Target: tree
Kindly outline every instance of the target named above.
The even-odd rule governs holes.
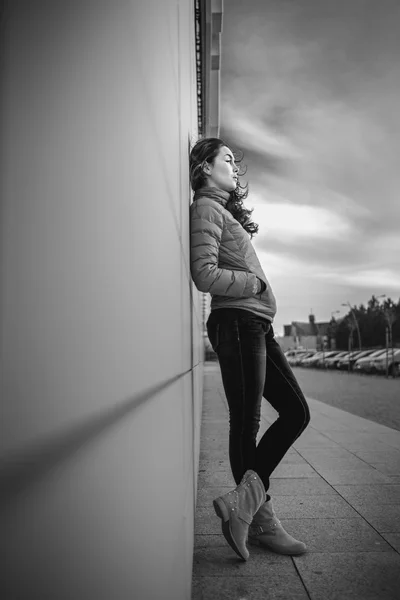
[[[354,306],[341,321],[336,322],[336,332],[335,336],[337,349],[346,350],[348,347],[350,334],[352,341],[352,347],[355,347],[356,340],[354,337],[354,317],[356,318],[360,331],[363,347],[368,348],[381,347],[385,346],[386,327],[390,328],[393,338],[393,346],[400,345],[400,297],[396,304],[392,299],[388,298],[381,304],[377,298],[373,295],[366,305]]]

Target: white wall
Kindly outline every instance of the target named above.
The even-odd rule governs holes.
[[[3,42],[1,128],[1,388],[3,424],[0,456],[11,466],[2,477],[9,486],[11,503],[6,512],[3,539],[7,547],[8,584],[17,598],[60,600],[146,600],[190,598],[193,522],[202,390],[201,304],[189,276],[189,219],[188,144],[197,128],[193,2],[186,0],[107,1],[83,0],[73,2],[21,0],[6,3],[6,33]],[[137,405],[138,395],[177,376],[176,381]],[[124,414],[114,414],[123,401],[128,403]]]

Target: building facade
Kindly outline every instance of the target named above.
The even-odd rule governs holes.
[[[194,518],[199,451],[204,351],[204,309],[202,297],[191,282],[189,263],[189,207],[191,199],[188,172],[188,151],[200,133],[216,135],[219,123],[219,39],[222,23],[222,2],[178,0],[81,0],[77,2],[2,1],[0,76],[2,85],[0,166],[1,172],[0,306],[2,429],[1,441],[2,539],[7,553],[1,597],[51,600],[158,600],[190,598]]]
[[[284,351],[299,348],[321,350],[329,346],[329,341],[328,337],[330,322],[316,322],[314,314],[310,314],[308,322],[302,322],[294,321],[288,325],[284,325],[284,336],[275,337]]]

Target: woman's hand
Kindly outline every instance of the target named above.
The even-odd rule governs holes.
[[[261,280],[257,277],[257,284],[258,282],[257,291],[256,293],[259,294],[265,291],[266,287],[266,284]]]

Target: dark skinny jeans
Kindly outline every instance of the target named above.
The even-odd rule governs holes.
[[[305,429],[310,420],[309,408],[302,392],[281,348],[275,339],[272,324],[266,319],[261,318],[246,310],[228,309],[216,309],[211,312],[207,322],[208,337],[219,361],[223,384],[229,408],[229,459],[235,481],[238,485],[247,469],[252,469],[258,473],[267,491],[270,484],[270,476],[290,447]],[[260,424],[262,396],[270,403],[279,415],[275,422],[266,431],[257,445],[256,439]]]

